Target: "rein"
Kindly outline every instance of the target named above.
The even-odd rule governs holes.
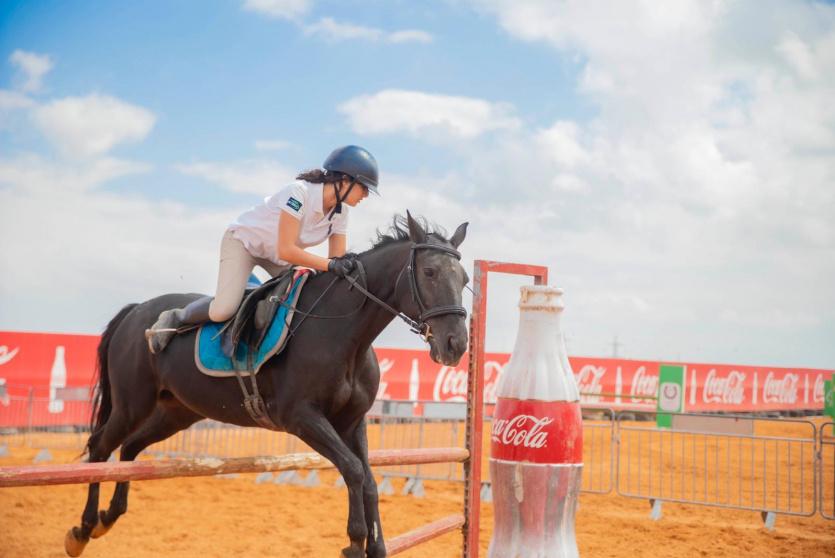
[[[398,311],[362,286],[355,278],[348,276],[344,277],[351,285],[377,304],[405,322],[409,326],[411,331],[419,335],[426,342],[433,337],[430,325],[425,321],[432,317],[451,314],[460,315],[466,317],[468,311],[461,305],[442,305],[427,309],[422,298],[417,284],[416,269],[416,251],[422,249],[436,250],[449,254],[460,260],[462,255],[453,248],[440,245],[424,243],[412,243],[410,250],[409,260],[406,267],[402,268],[395,285],[396,292],[405,269],[409,276],[409,283],[413,301],[417,303],[420,313],[417,319],[412,318],[402,311]],[[361,263],[357,262],[361,269]]]
[[[418,306],[420,313],[416,320],[403,312],[397,310],[368,290],[356,277],[348,276],[344,277],[346,281],[363,295],[406,323],[412,332],[417,334],[426,342],[433,337],[430,325],[425,321],[430,318],[443,315],[453,314],[467,317],[467,310],[461,305],[441,305],[428,309],[423,301],[417,284],[416,271],[416,256],[418,250],[437,250],[448,254],[460,260],[462,254],[453,248],[440,245],[425,243],[412,243],[407,264],[402,268],[395,283],[395,293],[396,293],[405,270],[408,274],[412,298]],[[314,314],[312,312],[325,295],[334,285],[339,278],[334,278],[325,290],[311,306],[307,312],[296,308],[295,312],[302,316],[302,320],[288,333],[291,337],[307,317],[317,319],[340,319],[349,317],[357,313],[365,305],[365,300],[355,309],[347,314],[333,315]],[[275,295],[268,300],[289,308],[288,304]],[[364,266],[360,261],[356,260],[360,276],[366,277]]]

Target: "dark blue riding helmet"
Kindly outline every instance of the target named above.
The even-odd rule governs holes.
[[[348,145],[334,150],[324,162],[323,168],[328,171],[343,173],[353,178],[373,192],[378,194],[378,167],[375,159],[370,152],[360,146]]]

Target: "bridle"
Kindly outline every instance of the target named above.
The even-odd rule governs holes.
[[[434,250],[446,253],[460,260],[462,255],[456,249],[441,245],[425,243],[413,243],[410,248],[409,258],[406,265],[401,269],[395,284],[394,292],[396,293],[405,270],[409,279],[409,285],[413,301],[418,305],[419,313],[416,320],[402,311],[398,311],[368,291],[356,278],[349,276],[344,277],[352,286],[361,292],[368,298],[404,321],[410,326],[411,331],[420,335],[427,344],[433,336],[430,325],[425,321],[436,316],[455,314],[466,317],[468,312],[462,305],[441,305],[430,308],[426,307],[417,284],[416,265],[417,250]],[[357,265],[362,270],[362,265],[357,259]]]

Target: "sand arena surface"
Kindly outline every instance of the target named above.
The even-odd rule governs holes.
[[[337,473],[321,471],[322,486],[316,488],[254,483],[254,475],[241,475],[236,478],[197,478],[132,482],[129,510],[105,537],[89,542],[84,557],[214,557],[243,556],[336,557],[346,544],[347,492],[333,487]],[[616,496],[582,494],[577,520],[577,537],[582,557],[647,558],[704,556],[801,557],[835,557],[835,522],[819,517],[778,516],[775,531],[766,531],[757,513],[689,505],[664,504],[662,520],[651,521],[647,501]],[[86,497],[86,486],[65,486],[0,489],[0,526],[4,535],[0,543],[0,557],[62,557],[64,532],[78,523]],[[389,537],[462,510],[462,484],[446,482],[427,482],[425,499],[398,495],[404,481],[394,481],[396,495],[380,496],[384,533]],[[461,536],[456,532],[401,554],[408,557],[451,558],[460,556]],[[10,448],[11,455],[0,458],[0,465],[29,464],[37,452],[33,449]],[[491,505],[482,506],[481,555],[485,557],[493,522]],[[73,462],[78,452],[53,450],[54,462]],[[100,507],[106,507],[112,493],[112,482],[103,485]]]

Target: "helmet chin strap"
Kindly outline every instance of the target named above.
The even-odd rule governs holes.
[[[353,177],[352,180],[347,190],[344,195],[340,196],[340,190],[337,184],[341,184],[341,181],[331,183],[333,186],[336,199],[336,203],[328,215],[328,221],[330,221],[328,232],[330,236],[332,229],[332,220],[335,214],[340,214],[342,211],[342,203],[348,196],[358,181]]]

